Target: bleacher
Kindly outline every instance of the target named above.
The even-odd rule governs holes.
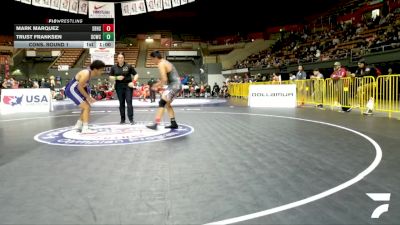
[[[150,56],[151,52],[156,51],[156,50],[160,52],[163,57],[165,57],[166,52],[171,51],[169,50],[178,51],[193,50],[190,48],[149,48],[147,51],[146,57],[146,61],[145,66],[147,68],[155,68],[158,66],[152,62],[152,58]]]
[[[165,54],[167,50],[163,49],[150,49],[150,47],[147,51],[146,58],[146,62],[145,67],[148,68],[156,68],[157,66],[157,65],[153,63],[152,58],[150,56],[151,52],[156,51],[154,50],[158,50],[162,55],[163,56],[165,56]]]
[[[234,68],[255,67],[278,67],[283,64],[289,65],[293,64],[322,61],[347,58],[351,56],[356,57],[360,57],[371,52],[381,51],[400,47],[400,45],[397,40],[397,33],[400,28],[400,12],[390,14],[373,21],[371,18],[366,18],[356,23],[344,25],[339,23],[335,24],[323,24],[317,29],[308,30],[306,29],[302,32],[295,33],[291,36],[287,36],[282,39],[278,45],[270,49],[262,49],[258,55],[253,55],[236,64]],[[356,8],[366,4],[365,1],[352,0],[352,2],[357,4]],[[337,38],[339,41],[337,44],[332,41]],[[316,54],[318,49],[320,55]],[[338,15],[333,12],[333,16]]]
[[[0,46],[13,46],[13,36],[5,35],[0,35]]]
[[[74,66],[77,62],[79,58],[80,58],[84,51],[84,49],[61,49],[61,54],[53,64],[51,67],[52,68],[56,69],[60,65],[68,65],[70,68]]]
[[[115,62],[117,60],[117,56],[118,52],[124,52],[125,56],[125,61],[129,64],[133,65],[135,67],[137,66],[137,62],[139,54],[139,48],[135,47],[124,47],[120,48],[116,48],[116,53],[114,57]]]

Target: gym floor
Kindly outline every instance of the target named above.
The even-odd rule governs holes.
[[[400,224],[400,159],[399,120],[376,116],[365,117],[355,112],[345,113],[309,108],[283,109],[253,109],[237,102],[228,101],[211,104],[180,105],[176,107],[176,119],[181,128],[174,132],[160,127],[159,131],[147,130],[144,125],[153,119],[155,107],[135,107],[136,125],[120,125],[118,108],[99,106],[92,112],[91,125],[100,133],[87,136],[71,130],[78,116],[76,107],[58,107],[55,111],[47,113],[0,115],[0,224],[203,224],[216,222],[222,224]],[[391,193],[389,201],[373,201],[366,193]],[[371,218],[374,210],[384,204],[389,204],[389,210],[376,218]]]

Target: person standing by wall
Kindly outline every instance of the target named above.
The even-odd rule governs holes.
[[[343,79],[347,76],[347,70],[343,67],[342,66],[340,62],[335,62],[334,65],[334,70],[330,77],[332,79],[333,83],[333,93],[334,101],[335,99],[339,105],[340,103],[341,111],[344,112],[351,112],[351,108],[347,105],[349,105],[349,101],[348,100],[349,96],[348,91],[345,91],[346,87],[348,90],[349,84],[349,80],[347,80]],[[336,101],[335,104],[336,106]]]
[[[364,113],[366,115],[371,115],[373,112],[374,98],[374,89],[375,81],[377,77],[377,73],[375,69],[375,68],[368,66],[365,60],[366,59],[360,59],[358,62],[358,69],[353,73],[350,76],[354,78],[360,80],[356,83],[360,85],[357,88],[357,93],[356,95],[358,100],[357,103],[356,107],[360,107],[360,105],[364,103],[362,101],[368,102],[365,105],[367,109]],[[371,105],[373,106],[368,106]]]
[[[304,68],[303,65],[299,65],[298,68],[298,72],[296,74],[296,80],[306,80],[307,75],[305,71],[304,72]]]

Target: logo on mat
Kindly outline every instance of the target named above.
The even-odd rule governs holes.
[[[153,130],[146,128],[146,124],[142,124],[130,125],[126,124],[122,125],[118,124],[95,124],[88,127],[91,129],[96,131],[96,133],[90,134],[81,134],[79,130],[74,130],[73,127],[65,127],[47,131],[36,135],[34,138],[36,141],[52,145],[71,146],[104,146],[117,145],[136,144],[150,142],[160,141],[177,138],[188,135],[194,131],[193,127],[186,125],[180,124],[178,129],[165,129],[164,126],[159,126],[158,130]]]
[[[391,193],[365,193],[373,200],[379,202],[387,202],[387,204],[383,204],[377,207],[372,213],[371,218],[378,219],[383,213],[388,212],[389,208],[389,204]]]

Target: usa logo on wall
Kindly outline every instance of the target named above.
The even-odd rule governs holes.
[[[1,93],[0,110],[1,114],[26,113],[33,112],[47,112],[51,111],[52,107],[51,103],[52,99],[50,89],[46,88],[42,88],[38,89],[3,89]]]
[[[23,95],[21,96],[3,96],[3,99],[2,100],[4,104],[13,106],[17,105],[21,105],[22,101]]]

